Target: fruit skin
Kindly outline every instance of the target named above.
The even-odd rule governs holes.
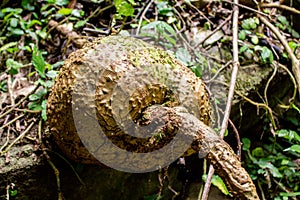
[[[193,92],[188,92],[184,97],[184,106],[199,119],[206,124],[209,124],[210,118],[210,109],[209,98],[203,83],[192,71],[166,52],[141,40],[130,37],[120,36],[109,36],[102,38],[96,39],[92,42],[87,43],[83,48],[73,52],[65,62],[58,75],[49,97],[47,105],[47,122],[55,141],[61,150],[70,158],[75,161],[86,164],[100,164],[98,160],[94,158],[82,143],[77,131],[74,121],[74,109],[90,109],[91,112],[95,112],[96,119],[108,138],[115,144],[127,150],[137,152],[146,152],[150,149],[145,149],[144,140],[132,137],[125,134],[118,125],[115,118],[122,120],[126,118],[126,111],[117,114],[112,113],[115,105],[120,106],[119,111],[125,110],[121,107],[129,103],[130,115],[135,122],[141,120],[143,112],[148,106],[155,104],[162,104],[165,106],[175,106],[183,103],[178,101],[177,94],[173,94],[167,86],[162,84],[149,84],[147,87],[141,84],[139,87],[139,81],[143,81],[149,69],[153,74],[157,72],[159,77],[163,80],[171,75],[172,83],[180,85],[179,91],[181,91],[187,88]],[[128,102],[118,102],[118,97],[113,93],[119,81],[124,75],[128,75],[127,82],[125,81],[124,91],[130,95]],[[81,124],[88,128],[90,122],[86,121]],[[186,86],[181,83],[182,79],[186,81]],[[133,77],[129,74],[133,72],[137,73]],[[138,90],[131,92],[132,88],[139,88]],[[170,71],[163,70],[165,65]],[[94,90],[88,87],[94,87]],[[133,83],[132,87],[129,85]]]

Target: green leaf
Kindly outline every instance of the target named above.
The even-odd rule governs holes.
[[[252,36],[251,38],[251,42],[254,44],[258,44],[259,42],[259,40],[257,36]]]
[[[73,10],[72,10],[71,14],[76,17],[80,18],[80,17],[84,16],[84,11],[82,10],[75,9]]]
[[[282,192],[281,191],[280,196],[289,197],[293,197],[300,196],[300,192],[290,192],[288,193]]]
[[[43,78],[47,77],[45,75],[46,64],[43,57],[41,53],[34,44],[33,48],[32,59],[33,64],[35,68],[35,69],[42,78]]]
[[[41,30],[36,30],[35,33],[43,39],[46,39],[47,35],[47,33],[45,31]]]
[[[228,129],[226,129],[224,135],[224,137],[227,137],[229,132],[228,133]]]
[[[281,165],[287,165],[290,161],[286,159],[282,159],[281,161]]]
[[[250,139],[246,138],[242,138],[242,142],[243,144],[242,149],[245,151],[249,150],[250,146],[251,146],[251,142]]]
[[[174,15],[173,10],[173,9],[170,5],[169,6],[167,1],[163,1],[163,2],[157,4],[158,13],[161,15],[168,16],[169,16],[169,17]]]
[[[250,48],[246,45],[242,46],[239,50],[240,53],[242,53],[249,49]]]
[[[53,79],[57,76],[58,72],[59,71],[51,70],[47,72],[46,75],[47,77]]]
[[[16,18],[11,18],[10,21],[10,26],[13,27],[17,27],[18,23],[19,20]]]
[[[46,121],[47,120],[47,116],[46,112],[47,108],[47,100],[43,100],[41,105],[42,109],[42,111],[41,115],[43,120]]]
[[[217,175],[213,175],[212,180],[212,182],[211,183],[219,189],[223,194],[228,195],[230,194],[226,186],[221,178]],[[207,175],[203,175],[202,178],[205,182],[207,178]]]
[[[291,105],[291,108],[295,109],[298,113],[299,115],[300,113],[300,108],[298,108],[293,102]]]
[[[289,41],[288,43],[289,47],[293,50],[291,51],[295,51],[295,50],[299,45],[299,44],[293,41]]]
[[[241,40],[245,40],[247,35],[245,30],[243,30],[239,32],[238,35],[239,39]]]
[[[4,45],[1,47],[0,48],[0,52],[5,51],[10,48],[17,45],[19,43],[17,42],[11,42],[9,43],[8,43]]]
[[[3,13],[8,13],[17,14],[17,15],[22,13],[23,9],[19,8],[12,8],[8,7],[1,10]]]
[[[278,168],[275,167],[271,162],[267,162],[262,160],[260,160],[256,163],[263,169],[269,169],[270,173],[271,171],[272,176],[277,178],[281,178],[284,176],[279,172]]]
[[[190,69],[194,72],[196,76],[201,78],[202,76],[202,69],[200,65],[195,65],[197,66],[191,66]]]
[[[176,36],[176,32],[173,28],[172,26],[171,26],[167,23],[163,21],[160,21],[159,25],[158,23],[158,28],[164,32],[166,31],[170,34],[174,36]]]
[[[292,130],[281,129],[277,131],[276,132],[279,138],[280,137],[290,140],[288,141],[296,140],[294,141],[300,142],[300,136],[297,134],[298,133]]]
[[[156,28],[156,26],[161,22],[159,21],[153,21],[155,22],[151,22],[147,24],[142,27],[142,31],[143,29],[147,30],[151,29]]]
[[[38,91],[34,94],[32,94],[29,96],[29,100],[32,101],[34,101],[42,99],[47,93],[47,89],[44,88]]]
[[[29,97],[30,102],[31,101],[35,101],[40,99],[40,97],[36,94],[31,94]]]
[[[28,109],[37,111],[41,111],[42,109],[42,107],[39,102],[29,102],[28,105]]]
[[[264,156],[264,152],[262,148],[263,147],[258,147],[252,150],[252,155],[255,157],[263,157]]]
[[[79,22],[78,20],[74,26],[74,28],[79,28],[85,25],[87,22],[86,20],[80,20]]]
[[[7,30],[8,30],[14,35],[23,35],[24,33],[24,31],[18,28],[16,28],[8,27]]]
[[[289,26],[289,23],[286,17],[281,15],[280,14],[277,18],[278,21],[283,25]]]
[[[261,59],[262,57],[262,62],[265,63],[272,63],[274,59],[274,57],[272,51],[268,48],[264,46],[263,48],[262,46]]]
[[[292,36],[296,38],[299,38],[300,36],[298,32],[293,29],[291,31]]]
[[[35,8],[35,7],[29,4],[33,1],[29,0],[22,0],[22,3],[21,4],[24,9],[29,11],[33,11]]]
[[[285,151],[291,151],[295,152],[300,153],[300,145],[292,145],[292,146],[284,150]]]
[[[63,65],[64,63],[64,61],[59,61],[53,64],[52,65],[52,69],[55,69]]]
[[[185,66],[188,66],[191,62],[192,57],[191,56],[189,52],[188,52],[186,48],[178,48],[178,51],[177,49],[175,56],[176,54],[176,58],[180,60]]]
[[[132,5],[126,1],[122,0],[114,0],[116,9],[119,14],[123,16],[133,16],[134,12],[134,9]]]
[[[63,15],[70,15],[72,13],[73,9],[67,8],[62,8],[56,13]]]
[[[229,192],[226,186],[223,181],[218,175],[214,175],[212,179],[212,184],[218,188],[223,194],[228,195],[229,195]]]
[[[19,63],[20,62],[15,61],[12,59],[7,59],[6,64],[6,65],[8,69],[8,73],[13,75],[18,73],[18,71],[22,66],[23,68],[23,64]]]
[[[16,196],[18,192],[16,191],[18,190],[13,190],[9,189],[9,195],[12,197]]]
[[[68,4],[69,2],[69,0],[48,0],[46,1],[50,4],[55,4],[59,6],[63,6]]]
[[[246,19],[242,21],[242,28],[248,30],[255,29],[257,28],[257,24],[259,24],[259,22],[258,18],[248,18],[250,19]]]
[[[47,80],[47,82],[46,80],[42,86],[47,87],[45,88],[50,88],[54,85],[54,81],[52,80]]]
[[[42,22],[38,20],[34,20],[36,19],[29,21],[29,22],[26,27],[28,29],[34,25],[37,24],[41,26],[42,26]]]

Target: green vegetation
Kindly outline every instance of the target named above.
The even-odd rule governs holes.
[[[268,188],[269,192],[269,198],[275,199],[277,200],[281,199],[285,200],[290,199],[287,197],[294,197],[299,196],[299,183],[300,175],[299,168],[300,146],[300,137],[295,131],[283,129],[281,129],[276,132],[276,140],[272,137],[270,137],[268,142],[262,146],[256,147],[251,149],[251,141],[247,138],[243,138],[243,142],[244,144],[243,149],[246,153],[246,160],[243,162],[248,169],[252,179],[257,181],[259,187],[264,188]]]

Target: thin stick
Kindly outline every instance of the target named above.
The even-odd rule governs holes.
[[[2,129],[10,125],[11,124],[24,116],[26,115],[24,114],[22,114],[18,116],[9,122],[5,124],[1,127],[0,128],[1,129]]]
[[[5,116],[11,112],[17,107],[21,104],[33,93],[38,89],[39,85],[37,85],[34,89],[23,98],[16,104],[13,106],[8,110],[4,113],[0,115],[0,119],[1,118]]]
[[[7,146],[9,142],[10,132],[10,127],[9,127],[7,132],[6,141],[1,147],[0,150],[1,153],[3,149]]]
[[[284,10],[300,15],[300,11],[294,8],[284,5],[273,3],[269,3],[265,4],[261,4],[260,7],[265,8],[280,8],[278,9]]]
[[[47,153],[45,152],[47,151],[43,151],[44,156],[45,156],[47,161],[52,168],[55,174],[57,183],[57,184],[58,200],[62,200],[64,199],[63,196],[61,189],[60,177],[58,176],[60,175],[59,171],[51,160],[51,159]]]
[[[214,76],[210,79],[206,81],[205,82],[205,83],[209,83],[213,81],[219,74],[220,72],[224,70],[224,69],[228,67],[228,65],[229,65],[233,62],[231,61],[228,62],[219,69],[217,71]]]
[[[260,11],[256,10],[252,8],[238,3],[227,0],[222,0],[222,2],[224,2],[232,4],[236,6],[239,6],[240,7],[256,13],[263,15],[267,17],[269,16],[267,14]]]
[[[193,48],[197,49],[195,48],[197,48],[202,44],[204,44],[207,39],[208,39],[213,35],[225,25],[232,17],[230,14],[225,20],[224,22],[223,22],[208,35],[204,38],[205,39],[201,41],[196,44]]]
[[[146,13],[154,1],[155,0],[151,0],[142,13],[140,17],[139,22],[136,33],[137,36],[139,34],[143,19],[144,18]]]
[[[219,134],[222,139],[227,128],[227,127],[230,114],[232,101],[233,100],[235,84],[236,83],[237,75],[239,67],[238,48],[238,23],[239,9],[237,5],[235,5],[239,3],[238,0],[234,0],[233,11],[232,31],[233,39],[233,44],[232,42],[233,48],[233,67],[230,84],[226,106],[224,116],[221,127],[220,134]],[[208,197],[212,177],[214,173],[214,169],[212,165],[210,165],[206,183],[205,182],[205,186],[202,197],[202,200],[206,200]]]
[[[56,179],[57,186],[58,200],[62,200],[64,199],[63,194],[61,190],[60,173],[56,166],[54,164],[51,160],[50,156],[47,153],[44,147],[44,145],[42,141],[42,122],[41,118],[39,122],[38,131],[39,143],[41,144],[43,151],[43,155],[45,156],[48,163],[50,165],[54,172]]]
[[[7,79],[7,84],[8,92],[10,96],[11,105],[13,106],[15,105],[15,101],[13,92],[12,79],[12,75],[9,75]]]
[[[273,65],[275,69],[274,69],[273,73],[269,79],[268,80],[265,87],[264,92],[264,100],[267,106],[268,105],[269,105],[268,101],[267,94],[268,89],[271,82],[275,76],[277,72],[278,67],[276,66],[278,65]]]
[[[276,36],[282,44],[287,52],[290,59],[291,59],[292,63],[292,70],[296,80],[297,84],[298,92],[300,96],[300,63],[296,56],[294,54],[292,50],[289,46],[288,43],[284,37],[274,25],[269,22],[266,18],[260,15],[258,15],[259,18],[261,22],[263,22],[266,26],[270,28],[271,30]]]
[[[25,129],[27,130],[23,130],[25,131],[17,137],[4,151],[0,152],[0,156],[2,156],[6,153],[7,153],[10,148],[18,141],[27,134],[34,124],[34,122],[33,122]]]

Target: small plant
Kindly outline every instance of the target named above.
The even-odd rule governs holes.
[[[243,41],[239,51],[240,54],[247,54],[252,56],[254,60],[262,64],[269,64],[273,62],[274,58],[273,52],[270,48],[266,46],[262,46],[259,44],[261,40],[264,40],[265,35],[258,33],[257,28],[260,23],[259,19],[255,17],[251,18],[249,18],[242,21],[242,30],[240,30],[238,35],[239,39],[239,40]]]
[[[268,195],[271,195],[267,198],[272,198],[277,200],[281,199],[285,200],[291,197],[295,197],[300,195],[299,189],[300,171],[299,163],[300,151],[300,137],[297,132],[291,130],[281,129],[276,132],[276,136],[278,137],[277,141],[273,138],[269,138],[270,143],[255,148],[251,150],[251,141],[247,138],[242,139],[243,144],[243,149],[246,153],[246,158],[244,165],[248,170],[252,179],[257,181],[257,183],[261,189],[261,193],[264,193],[264,191],[269,191]]]
[[[39,90],[36,93],[29,96],[29,100],[31,101],[28,105],[29,110],[34,110],[41,111],[42,118],[45,120],[47,119],[46,112],[46,107],[47,101],[45,97],[54,83],[54,79],[57,75],[57,71],[54,70],[52,65],[46,63],[42,55],[42,52],[38,50],[36,46],[32,45],[32,62],[34,66],[35,70],[28,76],[32,76],[34,74],[39,74],[39,79],[35,82],[43,87]]]

